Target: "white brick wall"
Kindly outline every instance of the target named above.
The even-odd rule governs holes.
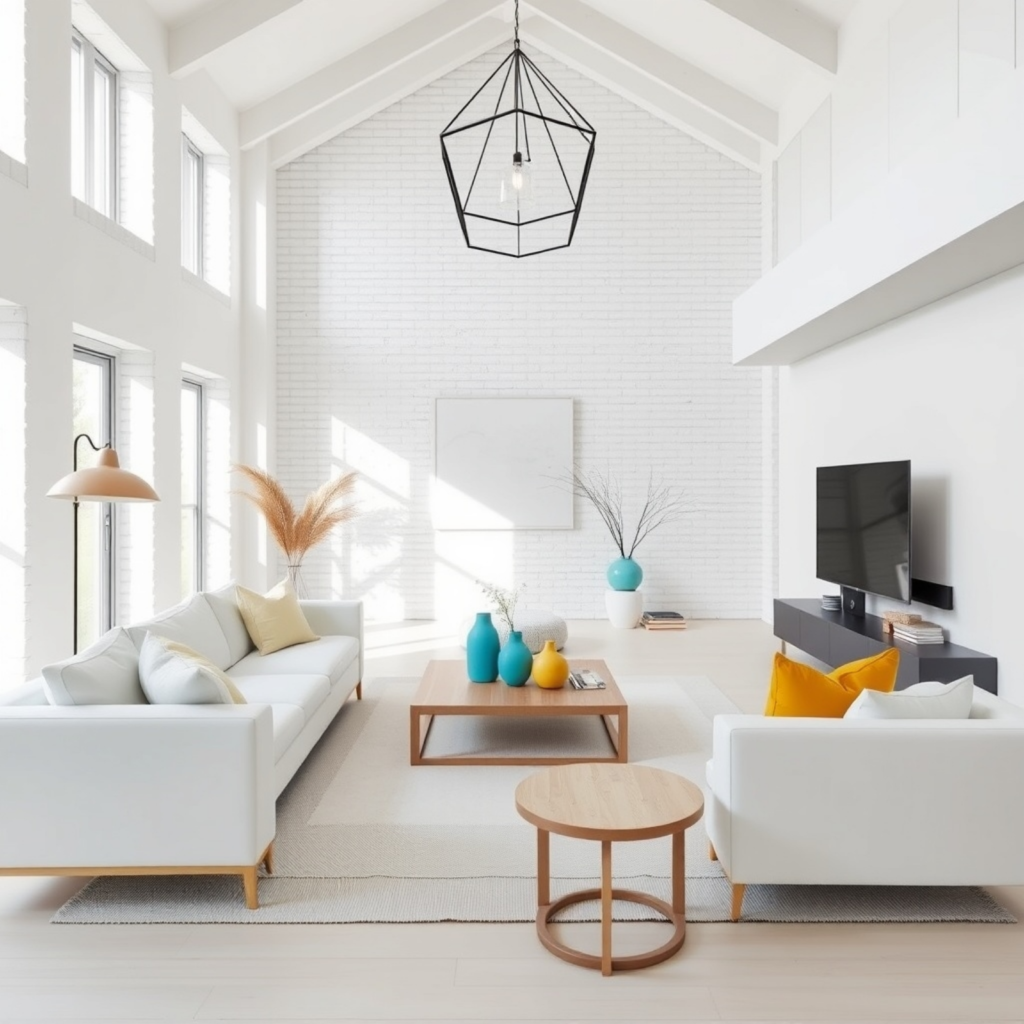
[[[762,371],[730,365],[731,301],[761,273],[761,178],[592,82],[546,59],[537,60],[598,130],[596,156],[575,242],[569,250],[517,261],[464,248],[440,160],[438,133],[504,54],[497,51],[442,78],[277,172],[277,330],[278,474],[295,499],[341,468],[358,468],[366,513],[333,544],[309,556],[304,578],[311,595],[363,596],[369,617],[455,618],[481,603],[474,578],[528,584],[523,603],[581,617],[603,617],[604,568],[616,552],[595,512],[578,501],[574,532],[438,533],[429,522],[434,398],[455,395],[559,395],[575,397],[576,459],[619,478],[633,515],[651,469],[659,480],[681,487],[699,511],[651,536],[639,551],[648,606],[679,607],[692,617],[755,617],[761,613],[762,535]]]

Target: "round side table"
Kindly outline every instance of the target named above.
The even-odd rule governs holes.
[[[553,954],[573,964],[599,970],[606,976],[617,970],[639,969],[664,961],[680,949],[685,939],[685,830],[703,815],[703,796],[700,788],[685,778],[660,769],[630,764],[586,763],[551,767],[522,780],[516,791],[516,809],[522,817],[537,827],[538,875],[537,933],[541,943]],[[611,843],[657,838],[672,835],[672,904],[642,892],[612,888]],[[550,897],[550,836],[552,832],[563,836],[601,841],[601,888],[573,892],[553,902]],[[674,925],[673,935],[665,944],[647,953],[621,957],[612,957],[612,900],[635,902],[655,909]],[[589,954],[560,943],[551,933],[551,919],[567,905],[599,899],[601,903],[601,956]]]

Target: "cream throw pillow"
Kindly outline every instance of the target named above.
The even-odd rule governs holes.
[[[209,658],[175,640],[169,640],[154,633],[147,633],[138,654],[138,671],[143,690],[152,703],[167,705],[186,703],[245,703],[246,699],[239,690]]]
[[[292,584],[285,579],[263,596],[239,585],[235,590],[239,609],[248,632],[260,655],[266,655],[291,646],[320,639],[312,631],[302,611]]]
[[[227,675],[204,656],[185,645],[148,632],[139,655],[139,671],[142,687],[151,704],[173,705],[192,704],[246,704],[245,699]]]

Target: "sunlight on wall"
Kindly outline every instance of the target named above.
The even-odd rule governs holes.
[[[256,551],[258,563],[261,567],[267,568],[268,562],[267,556],[268,546],[268,533],[265,519],[249,506],[248,514],[254,517],[257,523],[256,534]],[[268,450],[267,429],[265,425],[259,422],[256,426],[256,466],[261,469],[266,470],[268,465]]]
[[[401,594],[402,553],[401,528],[407,521],[411,486],[410,467],[406,460],[336,417],[331,417],[332,471],[335,475],[354,469],[359,475],[355,497],[360,506],[360,516],[331,537],[330,591],[338,597],[361,592],[367,618],[376,621],[398,621],[406,616],[405,602]]]
[[[514,533],[489,531],[435,531],[436,558],[434,590],[435,618],[450,624],[458,623],[472,612],[488,609],[489,605],[481,592],[478,580],[504,587],[514,586]]]
[[[0,0],[0,150],[21,163],[25,163],[25,0]]]
[[[123,226],[140,238],[152,244],[154,237],[154,117],[152,76],[149,72],[135,71],[121,71],[118,76],[119,90],[119,166],[120,172],[119,219]]]
[[[223,378],[207,378],[204,382],[206,424],[205,511],[204,531],[205,557],[205,589],[216,589],[227,584],[232,579],[231,562],[232,549],[231,536],[231,433],[230,392],[228,384]]]
[[[231,274],[231,204],[230,165],[228,157],[207,152],[204,156],[205,171],[204,220],[204,279],[211,285],[225,294],[230,294]]]
[[[25,533],[25,355],[26,317],[24,308],[0,305],[0,436],[5,439],[0,448],[0,477],[5,483],[0,502],[0,619],[3,623],[3,642],[0,646],[0,689],[22,682],[25,674],[26,638]]]
[[[257,202],[255,212],[255,299],[257,307],[262,310],[267,310],[267,276],[268,272],[267,249],[267,216],[266,205],[262,202]]]
[[[434,477],[432,481],[432,498],[431,505],[433,522],[440,524],[452,524],[461,527],[472,525],[475,529],[488,530],[512,529],[513,524],[509,519],[449,484]]]

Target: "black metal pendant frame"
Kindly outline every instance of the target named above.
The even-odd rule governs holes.
[[[522,50],[519,43],[518,24],[513,49],[448,124],[440,136],[443,162],[463,236],[469,248],[517,258],[565,248],[572,244],[594,155],[596,131],[564,95]],[[552,150],[566,191],[566,207],[555,212],[524,220],[517,204],[515,219],[474,213],[468,209],[495,124],[510,116],[515,119],[516,152],[520,149],[520,127],[526,159],[530,160],[530,131],[543,131]],[[460,196],[459,187],[449,154],[448,141],[463,132],[486,125],[487,133],[464,200]],[[551,130],[553,126],[577,131],[587,148],[582,173],[577,188],[573,188]],[[523,231],[532,225],[572,215],[566,242],[523,252]],[[516,251],[492,248],[472,242],[470,227],[474,219],[515,227]],[[504,69],[505,74],[493,114],[455,127],[461,116]],[[554,115],[545,113],[539,93],[547,91],[549,109],[557,107]],[[500,110],[511,81],[511,108]],[[526,107],[531,96],[537,110]]]

